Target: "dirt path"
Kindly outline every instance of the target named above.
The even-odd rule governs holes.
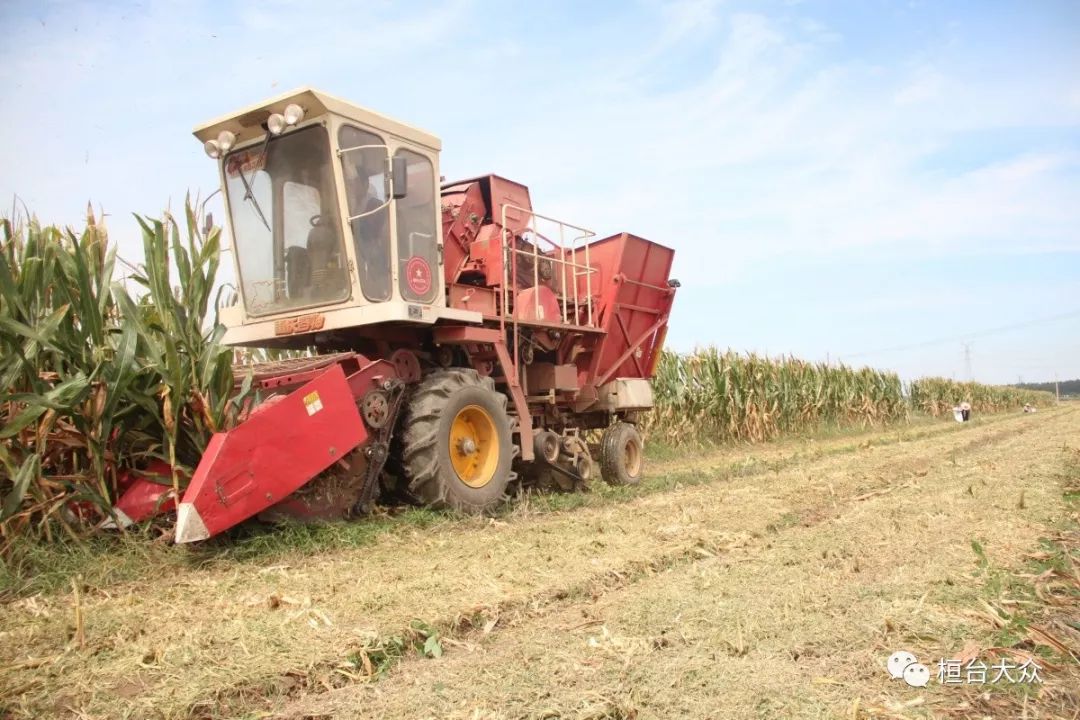
[[[929,657],[945,657],[976,629],[955,608],[978,593],[971,542],[977,539],[993,564],[1013,566],[1063,510],[1057,474],[1063,446],[1080,438],[1080,413],[1068,409],[962,427],[939,423],[915,431],[719,452],[697,461],[666,464],[665,477],[686,477],[685,486],[563,512],[531,513],[527,507],[500,520],[456,520],[421,530],[401,528],[365,548],[323,556],[297,555],[264,567],[240,564],[100,588],[81,601],[87,642],[80,651],[70,645],[71,596],[31,597],[0,609],[4,698],[15,717],[83,713],[83,717],[285,716],[290,717],[677,717],[850,717],[851,704],[913,699],[909,689],[891,684],[879,666],[895,645]],[[418,633],[440,631],[444,657],[388,662],[397,646]],[[378,682],[363,681],[365,673],[382,660],[389,668]]]

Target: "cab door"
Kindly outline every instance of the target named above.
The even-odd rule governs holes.
[[[348,222],[354,248],[361,291],[369,302],[383,302],[391,299],[393,284],[392,269],[388,163],[388,150],[384,138],[370,131],[346,124],[339,129],[338,136],[348,215]]]
[[[433,303],[440,289],[441,273],[439,262],[440,241],[436,201],[438,197],[438,191],[433,163],[427,156],[406,148],[400,148],[395,153],[395,159],[404,158],[406,166],[407,190],[405,196],[394,200],[397,237],[399,292],[406,301],[428,304]]]

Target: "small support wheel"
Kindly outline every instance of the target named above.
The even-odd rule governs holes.
[[[534,437],[534,449],[536,457],[540,458],[549,464],[556,463],[560,453],[560,443],[559,436],[555,433],[549,430],[539,430]]]
[[[574,469],[583,483],[587,483],[591,480],[593,471],[593,462],[591,457],[584,453],[578,457],[574,464]]]
[[[600,459],[601,475],[604,481],[612,485],[637,485],[640,481],[644,463],[643,440],[636,426],[623,422],[618,422],[605,429],[601,440]]]

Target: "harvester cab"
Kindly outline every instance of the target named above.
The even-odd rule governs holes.
[[[208,538],[254,516],[336,518],[362,513],[387,492],[428,506],[487,512],[520,485],[572,491],[589,483],[597,460],[604,481],[635,484],[642,475],[643,440],[636,424],[653,403],[650,382],[659,359],[677,283],[670,278],[673,250],[625,232],[598,239],[591,230],[535,212],[527,186],[493,175],[439,184],[439,139],[425,132],[312,89],[301,89],[200,126],[194,132],[218,167],[225,196],[238,288],[236,303],[221,310],[227,345],[307,350],[292,358],[235,368],[237,393],[254,390],[236,427],[214,434],[196,469],[177,468],[189,481],[181,498],[165,498],[168,488],[139,480],[117,501],[120,522],[136,522],[177,502],[176,541],[189,542]]]
[[[478,314],[447,308],[440,259],[438,161],[441,142],[430,134],[317,91],[304,88],[213,121],[194,130],[209,156],[218,161],[234,251],[239,300],[222,312],[227,344],[270,347],[297,347],[348,342],[350,328],[399,321],[431,324],[440,319],[479,322]]]

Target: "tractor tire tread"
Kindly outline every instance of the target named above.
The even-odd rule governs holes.
[[[640,471],[637,476],[631,476],[625,465],[623,449],[627,441],[636,437],[640,453],[643,449],[643,443],[638,429],[632,424],[620,421],[608,427],[603,433],[600,446],[599,461],[602,480],[611,485],[636,485],[640,483],[641,477]]]
[[[415,390],[407,408],[404,431],[402,435],[402,464],[408,484],[408,489],[415,499],[427,506],[435,508],[450,508],[475,513],[482,512],[491,508],[505,497],[505,489],[515,475],[509,469],[511,449],[505,462],[506,470],[502,478],[492,479],[494,484],[479,502],[472,501],[462,492],[452,493],[450,474],[453,470],[440,466],[440,423],[444,420],[447,403],[459,392],[472,388],[485,391],[506,428],[504,439],[509,444],[512,424],[506,414],[507,396],[496,391],[493,379],[479,375],[475,370],[462,368],[437,369],[423,378]],[[495,489],[499,491],[495,498],[490,497]]]

